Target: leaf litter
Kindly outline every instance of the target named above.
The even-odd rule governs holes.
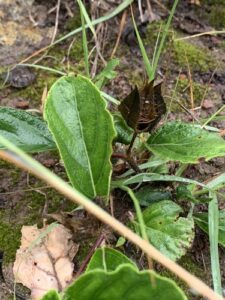
[[[40,299],[48,290],[53,289],[61,291],[72,281],[74,266],[72,261],[75,255],[77,254],[79,246],[72,241],[72,234],[69,229],[60,224],[53,224],[55,226],[47,225],[39,229],[37,225],[29,226],[23,226],[21,230],[22,234],[21,241],[21,245],[16,254],[16,260],[13,267],[14,274],[16,283],[21,283],[31,290],[31,300]]]

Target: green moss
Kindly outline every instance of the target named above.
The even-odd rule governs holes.
[[[225,6],[225,0],[201,0],[201,1],[203,5],[206,4],[213,5],[220,4],[224,4]]]
[[[65,25],[65,26],[66,31],[70,31],[68,32],[75,30],[77,28],[81,27],[81,20],[80,15],[78,10],[77,13],[72,17],[68,19]]]
[[[202,103],[201,102],[203,99],[204,94],[207,88],[205,85],[197,83],[198,82],[192,82],[192,86],[194,103],[198,105]],[[184,80],[179,80],[177,88],[177,92],[182,95],[187,95],[187,98],[190,99],[190,84],[188,79],[182,79]]]
[[[0,247],[3,252],[4,250],[4,263],[8,263],[14,261],[15,257],[16,251],[19,247],[21,234],[20,235],[21,226],[20,226],[13,224],[7,224],[1,221],[0,226]],[[0,215],[0,219],[2,219],[1,214]]]
[[[224,6],[220,5],[216,5],[212,7],[211,10],[209,17],[209,21],[210,25],[216,28],[217,29],[221,29],[225,28],[225,8]],[[225,0],[224,3],[223,5],[225,4]]]
[[[207,49],[204,49],[200,47],[183,40],[178,41],[174,42],[174,57],[176,61],[182,68],[187,69],[187,60],[190,67],[191,71],[201,71],[203,72],[207,71],[214,70],[216,66],[216,62],[210,54]]]

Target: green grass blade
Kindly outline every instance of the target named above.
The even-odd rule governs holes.
[[[82,41],[84,54],[85,68],[86,74],[89,79],[90,77],[89,69],[88,52],[88,46],[86,33],[85,22],[86,18],[85,17],[85,13],[88,17],[86,10],[81,0],[77,0],[80,9],[80,13],[82,28]],[[90,21],[89,17],[88,16],[89,21]],[[90,27],[88,23],[89,29]],[[91,25],[93,29],[94,29],[92,25]]]
[[[162,36],[159,46],[158,50],[157,50],[154,62],[153,69],[153,75],[155,76],[156,71],[158,64],[160,56],[164,46],[165,40],[168,34],[168,32],[173,16],[175,12],[175,10],[179,0],[175,0],[173,4],[173,6],[168,19],[164,30]]]
[[[66,74],[66,73],[52,68],[41,65],[33,64],[23,63],[25,64],[18,64],[18,66],[23,66],[32,67],[38,69],[39,69],[53,73],[63,76],[67,75]]]
[[[213,199],[209,204],[208,211],[208,219],[210,248],[211,264],[211,269],[213,281],[214,291],[220,295],[222,295],[221,277],[220,270],[219,254],[218,247],[219,222],[219,216],[218,203],[216,194],[211,192],[210,195]]]
[[[135,31],[137,37],[140,50],[142,55],[146,70],[149,79],[151,82],[154,78],[154,74],[153,69],[150,62],[148,58],[148,56],[143,43],[139,33],[138,30],[133,14],[133,10],[132,12],[132,18]]]
[[[135,196],[133,192],[130,188],[126,187],[122,187],[122,189],[128,193],[134,204],[135,209],[139,225],[140,225],[140,231],[142,238],[149,242],[148,237],[146,230],[145,222],[144,221],[143,216],[140,205],[138,200]]]
[[[93,25],[91,19],[90,19],[86,9],[82,1],[83,0],[77,0],[78,4],[80,8],[81,13],[83,16],[85,20],[85,21],[89,28],[92,32],[93,35],[96,36],[96,33]]]
[[[201,126],[204,127],[210,122],[214,119],[215,119],[216,116],[225,109],[225,105],[223,105],[220,109],[215,112],[212,116],[209,116],[211,117],[206,120],[208,121],[204,121],[206,122]]]

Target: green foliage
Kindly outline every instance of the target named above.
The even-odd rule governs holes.
[[[178,122],[172,122],[166,124],[150,136],[147,142],[146,147],[155,154],[161,158],[170,160],[175,161],[179,161],[183,163],[197,163],[200,159],[204,158],[206,160],[216,157],[225,155],[225,143],[224,139],[217,134],[208,132],[200,127],[195,125]]]
[[[219,210],[219,244],[224,247],[225,247],[225,210],[221,210],[220,212]],[[198,213],[194,215],[194,219],[196,223],[204,232],[208,233],[208,213]]]
[[[115,78],[117,74],[114,70],[119,64],[119,59],[113,59],[109,61],[105,67],[95,78],[95,82],[96,86],[100,89],[106,84],[108,80],[111,80]]]
[[[20,148],[27,152],[38,152],[56,149],[56,146],[49,131],[46,123],[40,118],[22,110],[15,109],[6,107],[0,107],[0,135],[3,136],[16,145]],[[4,147],[0,145],[0,149],[4,149]]]
[[[100,248],[96,250],[89,263],[86,270],[86,273],[93,270],[100,269],[108,272],[115,271],[120,265],[125,264],[129,264],[134,267],[137,268],[133,262],[126,256],[120,252],[111,248]]]
[[[106,109],[106,105],[99,92],[95,86],[87,78],[80,76],[76,77],[70,76],[65,76],[58,80],[52,87],[49,93],[45,108],[45,117],[48,123],[50,129],[55,139],[66,168],[68,175],[73,186],[85,195],[91,198],[98,196],[108,197],[111,172],[111,167],[110,158],[112,151],[112,141],[115,135],[111,116]]]
[[[143,217],[146,228],[146,231],[150,242],[158,249],[164,254],[173,260],[177,260],[186,253],[187,249],[190,248],[194,238],[194,223],[192,218],[187,218],[179,217],[179,214],[183,212],[181,207],[173,202],[168,200],[164,200],[153,204],[143,211]],[[137,228],[140,227],[136,225]]]
[[[185,300],[187,299],[183,292],[177,287],[173,281],[155,274],[154,272],[146,271],[139,271],[130,265],[128,264],[123,264],[113,272],[109,272],[101,270],[96,270],[88,272],[83,275],[69,287],[67,289],[64,294],[63,300],[70,300],[75,299],[76,294],[76,300],[89,300],[93,299],[93,294],[95,300],[104,300],[108,299],[113,300],[120,300],[126,298],[126,300],[134,300],[138,299],[145,300],[153,299],[168,300]]]
[[[116,132],[116,136],[115,141],[118,142],[122,143],[127,145],[130,144],[133,134],[133,129],[130,128],[125,121],[122,116],[118,113],[114,113],[113,116],[114,124]]]
[[[169,201],[172,197],[171,193],[169,192],[157,190],[155,190],[150,186],[147,185],[147,186],[142,187],[139,191],[135,193],[136,198],[138,199],[141,206],[148,206],[153,203],[156,202],[163,201],[161,200],[169,199]]]
[[[212,199],[204,195],[199,197],[195,195],[194,190],[196,186],[197,185],[192,184],[190,185],[181,185],[177,187],[176,192],[176,196],[178,200],[181,200],[188,201],[192,202],[196,204],[203,203],[210,203],[208,202]]]
[[[41,300],[60,300],[61,298],[59,294],[58,295],[57,291],[53,290],[50,290],[44,297],[43,296]]]
[[[127,300],[135,300],[139,299],[146,300],[152,299],[169,300],[187,300],[185,295],[175,283],[175,282],[167,278],[158,275],[152,271],[139,271],[132,261],[120,252],[109,248],[100,248],[95,251],[84,274],[82,275],[67,288],[65,290],[62,296],[53,291],[49,291],[41,300],[56,300],[60,299],[65,300],[79,300],[83,299],[87,300],[91,299],[100,300],[119,300],[124,299],[125,295]]]

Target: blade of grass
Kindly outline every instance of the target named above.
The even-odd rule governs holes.
[[[134,17],[132,8],[131,6],[131,11],[133,23],[135,31],[137,37],[140,50],[142,55],[146,70],[149,79],[151,82],[154,78],[154,74],[153,69],[150,62],[149,61],[145,48],[139,33],[138,30]]]
[[[102,91],[101,90],[101,94],[106,100],[111,102],[117,105],[121,104],[119,103],[121,102],[108,94]]]
[[[140,170],[149,169],[149,168],[161,166],[166,164],[166,161],[162,160],[159,159],[159,160],[152,161],[141,164],[138,166]],[[126,177],[135,173],[135,171],[131,169],[130,169],[123,174],[117,177],[121,178],[126,178]]]
[[[162,175],[154,173],[141,173],[132,177],[120,180],[112,181],[111,185],[112,185],[113,188],[121,188],[128,185],[137,183],[146,182],[163,181],[174,182],[179,182],[193,184],[203,187],[208,188],[206,189],[210,190],[206,185],[199,182],[195,180],[190,179],[172,175]]]
[[[160,56],[164,46],[165,40],[167,36],[168,32],[173,16],[175,12],[175,10],[179,0],[175,0],[168,19],[164,30],[162,36],[159,46],[158,50],[157,50],[154,62],[153,69],[153,75],[155,76],[156,71],[158,64]]]
[[[135,209],[137,217],[138,222],[140,227],[140,231],[142,238],[148,242],[149,242],[148,236],[146,230],[146,226],[144,221],[143,216],[140,205],[138,200],[135,196],[135,195],[131,189],[127,187],[123,187],[122,189],[128,193],[134,204]],[[147,257],[148,263],[148,265],[149,269],[153,269],[153,263],[150,257]]]
[[[93,35],[96,36],[96,33],[93,25],[91,19],[90,19],[86,9],[82,1],[83,0],[77,0],[80,10],[80,13],[84,16],[82,17],[86,20],[85,21],[89,28],[92,32]],[[82,25],[82,29],[83,31],[83,27]]]
[[[23,66],[32,67],[38,69],[39,69],[50,72],[63,76],[67,75],[66,73],[52,68],[46,67],[47,66],[32,64],[24,63],[22,64],[18,64],[18,66]]]
[[[15,146],[2,136],[0,136],[0,143],[4,145],[8,150],[6,151],[0,151],[0,157],[13,163],[23,169],[27,170],[42,180],[46,182],[58,191],[70,199],[71,201],[83,206],[86,210],[95,216],[104,223],[109,225],[110,227],[142,249],[145,253],[177,275],[191,287],[210,300],[224,300],[221,296],[217,294],[204,283],[174,262],[162,254],[157,249],[133,232],[127,227],[118,221],[100,207],[73,188],[60,178]]]
[[[157,50],[160,37],[161,33],[161,26],[162,28],[161,24],[159,30],[157,37],[154,49],[154,51],[152,59],[152,68],[153,68],[155,60]]]
[[[221,277],[220,270],[219,254],[218,247],[219,222],[219,214],[217,197],[215,193],[211,192],[210,195],[211,196],[213,200],[210,201],[208,209],[208,223],[209,229],[208,227],[209,233],[210,249],[211,265],[211,269],[213,281],[214,291],[220,295],[222,295]]]
[[[209,116],[211,117],[206,120],[208,121],[204,121],[206,122],[202,125],[202,129],[204,127],[216,117],[219,113],[225,109],[225,104],[211,116]]]
[[[82,28],[82,42],[84,54],[85,68],[86,74],[89,79],[90,77],[89,69],[89,65],[88,56],[89,58],[88,50],[88,46],[86,33],[85,22],[85,20],[87,24],[87,20],[86,19],[88,17],[89,22],[90,20],[88,16],[85,8],[81,0],[77,0],[80,9],[80,13]],[[88,26],[91,30],[92,27],[94,29],[92,25],[91,23],[91,28],[89,23]],[[95,35],[95,30],[94,33]],[[85,17],[86,15],[86,18]]]

